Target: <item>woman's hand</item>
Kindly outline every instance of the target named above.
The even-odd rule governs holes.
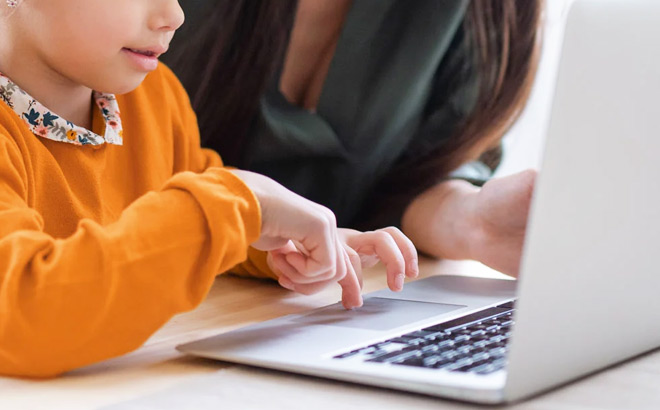
[[[464,181],[452,180],[444,182],[424,192],[411,203],[404,214],[402,223],[404,231],[421,251],[440,258],[453,259],[475,259],[503,273],[515,276],[518,275],[523,242],[536,174],[535,170],[527,170],[506,177],[490,180],[481,188],[475,187]]]
[[[357,277],[360,288],[362,284],[362,269],[372,267],[381,260],[386,267],[388,286],[394,291],[401,291],[405,277],[413,278],[418,275],[418,259],[416,250],[413,244],[398,228],[389,227],[371,232],[361,232],[349,229],[338,229],[339,240],[347,258],[349,275],[338,282],[343,288],[342,304],[347,308],[353,307],[346,299],[346,286],[345,281],[353,281],[352,277]],[[289,247],[270,252],[268,256],[268,264],[279,278],[279,283],[285,288],[305,294],[314,294],[337,280],[333,279],[309,283],[299,280],[304,274],[286,262],[286,254],[300,252],[296,247]]]
[[[529,211],[536,175],[535,171],[529,170],[502,178],[489,180],[475,195],[472,210],[472,238],[470,242],[470,254],[477,260],[499,271],[510,275],[517,276],[519,272],[522,249],[526,230]]]
[[[347,253],[338,235],[335,216],[330,210],[290,191],[270,178],[249,171],[233,170],[232,172],[244,181],[255,194],[261,206],[262,224],[260,238],[252,246],[257,249],[271,252],[275,266],[285,273],[291,283],[300,285],[330,282],[339,282],[342,287],[342,300],[346,308],[362,306],[361,285]]]

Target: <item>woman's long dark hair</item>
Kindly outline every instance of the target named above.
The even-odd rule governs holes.
[[[260,98],[283,59],[294,19],[297,0],[218,0],[208,17],[206,26],[198,29],[198,41],[192,40],[174,60],[181,78],[189,93],[198,116],[203,144],[219,152],[227,164],[240,166],[250,129],[254,121]],[[479,91],[474,110],[455,130],[455,135],[421,157],[404,158],[384,180],[377,192],[390,198],[395,197],[405,202],[465,162],[475,159],[497,146],[501,138],[520,112],[529,94],[538,58],[540,23],[543,0],[471,0],[463,23],[463,35],[470,51],[455,61],[474,66],[479,79]],[[461,66],[456,64],[456,78],[450,70],[445,72],[445,94],[450,95],[465,84],[460,79]]]
[[[413,198],[436,183],[466,162],[479,159],[493,169],[498,165],[501,158],[501,139],[520,114],[530,93],[539,57],[541,38],[540,24],[544,0],[471,0],[463,25],[467,53],[462,52],[460,47],[456,49],[457,56],[448,56],[450,66],[435,83],[445,88],[438,94],[450,96],[457,92],[468,82],[471,75],[464,67],[472,65],[479,79],[478,96],[472,112],[457,125],[452,138],[448,138],[426,153],[416,153],[406,156],[383,178],[362,207],[362,211],[356,220],[363,221],[358,228],[374,228],[388,223],[377,210],[384,204],[402,213]],[[434,109],[441,113],[445,108],[442,101],[438,101]],[[430,120],[429,127],[421,132],[435,132]],[[430,112],[428,118],[432,118],[434,112]]]
[[[295,15],[297,0],[217,0],[202,27],[188,27],[183,30],[196,30],[195,34],[186,34],[187,44],[174,50],[175,55],[169,56],[170,62],[190,95],[192,104],[197,114],[203,145],[219,152],[227,165],[240,166],[246,141],[262,94],[283,59]]]

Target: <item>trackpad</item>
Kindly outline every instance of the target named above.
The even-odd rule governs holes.
[[[373,297],[364,299],[363,307],[352,310],[345,310],[340,303],[321,308],[301,317],[295,318],[293,322],[309,325],[326,325],[384,331],[391,329],[430,317],[450,312],[466,306],[460,305],[434,303]]]

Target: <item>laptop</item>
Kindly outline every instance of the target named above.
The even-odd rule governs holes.
[[[208,358],[472,402],[495,404],[520,400],[584,376],[660,346],[660,159],[660,2],[653,0],[576,0],[569,12],[543,161],[535,190],[518,281],[448,276],[435,276],[408,283],[400,294],[383,290],[366,295],[364,307],[348,312],[338,304],[261,323],[177,347],[180,351]]]

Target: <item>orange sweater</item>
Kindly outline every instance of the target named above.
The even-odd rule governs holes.
[[[32,134],[22,119],[0,100],[0,374],[44,377],[125,353],[138,347],[174,314],[191,309],[203,300],[217,274],[244,260],[250,243],[258,238],[261,223],[259,206],[252,192],[238,178],[223,168],[218,154],[200,148],[197,124],[186,94],[172,73],[162,65],[136,91],[117,97],[122,113],[124,145],[79,146],[40,138]],[[104,123],[99,111],[95,108],[93,131],[103,136]]]

